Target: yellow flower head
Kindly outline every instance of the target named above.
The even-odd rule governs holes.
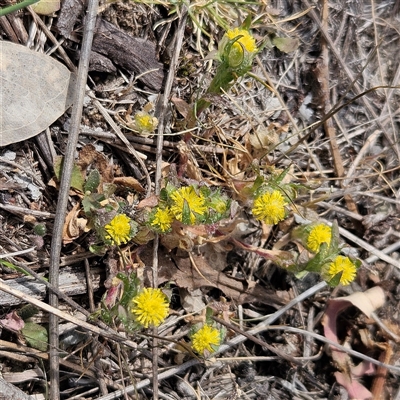
[[[196,215],[204,215],[207,210],[205,203],[205,197],[201,194],[197,194],[193,186],[189,186],[187,187],[183,187],[173,192],[170,196],[174,204],[170,207],[173,214],[177,220],[182,221],[184,214],[184,208],[189,209],[189,216],[190,224],[194,224],[196,220]]]
[[[147,328],[150,326],[159,326],[165,319],[168,315],[169,311],[169,303],[167,298],[160,289],[148,288],[144,288],[143,291],[133,298],[131,302],[131,306],[130,310],[136,321],[140,323],[143,327]]]
[[[326,243],[329,247],[331,239],[331,228],[324,224],[318,224],[313,227],[309,233],[307,240],[307,245],[310,251],[317,253],[322,243]]]
[[[136,113],[134,119],[135,119],[135,123],[137,130],[141,133],[152,133],[156,129],[158,125],[158,121],[157,119],[146,112],[142,111]]]
[[[254,37],[247,30],[238,28],[234,28],[236,29],[228,30],[225,34],[230,40],[234,39],[239,36],[242,36],[233,44],[233,48],[238,51],[242,52],[242,46],[247,52],[252,53],[256,53],[257,49],[256,43]]]
[[[221,341],[221,336],[219,330],[209,325],[205,325],[195,333],[191,336],[192,344],[192,348],[199,354],[203,354],[206,350],[211,353],[215,351],[211,346],[219,346]]]
[[[161,209],[163,208],[157,208],[157,210],[152,218],[152,219],[149,224],[158,230],[163,233],[168,231],[171,227],[174,217],[169,208]]]
[[[112,241],[112,244],[115,244],[119,246],[129,241],[131,237],[130,236],[131,229],[130,222],[130,218],[124,214],[118,214],[113,218],[109,224],[105,226],[106,233],[105,238]]]
[[[340,283],[344,285],[348,285],[350,283],[354,280],[356,275],[357,269],[354,263],[347,257],[341,256],[339,255],[330,265],[327,274],[331,280],[337,274],[342,272],[342,277],[341,275]]]
[[[264,222],[269,225],[274,225],[281,221],[285,218],[285,206],[287,203],[280,191],[274,190],[274,191],[265,193],[257,197],[254,201],[252,212],[255,218],[259,220]]]

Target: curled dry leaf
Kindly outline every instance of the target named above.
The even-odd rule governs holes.
[[[337,319],[340,313],[349,307],[354,306],[361,310],[369,318],[373,312],[384,304],[385,300],[385,294],[382,288],[378,287],[374,287],[364,292],[357,292],[349,296],[331,300],[323,318],[324,333],[327,338],[334,342],[339,343],[337,332]],[[375,370],[371,363],[364,361],[355,366],[352,363],[349,355],[331,346],[332,357],[340,371],[336,372],[335,375],[337,382],[347,390],[351,399],[365,400],[372,399],[372,393],[356,379],[366,374],[372,374]]]
[[[67,215],[63,228],[62,239],[63,237],[63,243],[66,244],[70,243],[74,240],[78,238],[84,231],[86,227],[87,220],[83,218],[79,218],[80,206],[78,202],[73,208]]]
[[[72,103],[72,94],[74,83],[70,73],[66,67],[49,56],[33,51],[26,47],[5,41],[0,41],[0,85],[1,89],[0,102],[1,117],[0,122],[0,146],[4,146],[30,138],[38,134],[59,118]]]

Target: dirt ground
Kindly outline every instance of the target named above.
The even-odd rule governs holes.
[[[399,399],[400,289],[400,189],[399,160],[400,10],[399,1],[290,1],[195,1],[109,2],[100,4],[96,19],[80,1],[62,0],[61,8],[44,17],[28,8],[0,17],[1,126],[0,171],[0,398],[9,399],[338,399]],[[258,46],[245,73],[232,66],[232,81],[218,93],[209,89],[221,63],[221,42],[227,30],[241,27],[248,29]],[[336,251],[358,265],[356,278],[347,284],[328,283],[321,258],[326,246],[316,255],[304,243],[305,228],[319,222],[329,227]],[[136,288],[135,278],[142,287],[161,288],[169,300],[169,314],[158,327],[142,328],[130,324],[124,298]],[[228,205],[201,222],[186,202],[179,218],[166,228],[154,229],[156,208],[171,201],[171,193],[181,187],[194,187],[198,197],[206,193],[214,204]],[[285,196],[285,215],[272,223],[257,219],[254,206],[259,183]],[[66,67],[67,84],[50,74],[59,68],[43,59],[29,62],[5,52],[4,42],[20,43]],[[220,333],[219,345],[200,353],[193,346],[193,331],[207,323]],[[116,244],[107,228],[117,210],[132,221],[129,239]],[[93,41],[85,42],[91,18],[94,22]],[[72,184],[63,182],[62,166],[72,174]],[[52,90],[69,106],[57,106]],[[4,75],[14,66],[22,77]],[[9,114],[21,126],[12,132]],[[240,44],[243,60],[248,56]],[[146,116],[144,128],[138,118]],[[83,65],[89,65],[87,79]]]

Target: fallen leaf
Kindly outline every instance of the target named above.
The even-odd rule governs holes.
[[[30,322],[26,322],[24,327],[22,328],[21,332],[28,344],[32,347],[41,351],[47,351],[48,335],[46,328],[36,323]]]
[[[171,100],[171,101],[175,106],[178,112],[185,118],[188,116],[191,109],[190,105],[185,101],[181,99],[176,97],[172,97]]]
[[[9,329],[15,332],[19,332],[24,326],[24,322],[22,318],[15,312],[17,311],[13,311],[9,313],[4,318],[0,320],[0,325],[1,325],[5,328]]]
[[[184,258],[172,256],[177,266],[174,270],[161,270],[160,273],[168,273],[170,280],[174,280],[177,285],[190,291],[206,287],[214,287],[219,289],[224,293],[226,297],[230,298],[238,304],[257,302],[277,307],[283,304],[284,300],[274,293],[267,290],[260,285],[253,281],[247,281],[243,279],[239,279],[228,276],[222,272],[218,272],[211,266],[207,262],[203,256],[192,255],[192,259],[195,265],[191,262],[190,258]]]
[[[73,242],[73,240],[77,239],[85,230],[86,224],[87,224],[87,220],[83,218],[78,218],[80,211],[80,205],[78,202],[69,212],[66,217],[65,222],[63,227],[63,231],[62,235],[63,243],[66,244]]]
[[[71,180],[70,187],[80,191],[81,192],[83,192],[84,188],[84,174],[78,165],[74,163],[72,170]],[[64,158],[61,156],[57,156],[55,159],[54,166],[53,166],[56,177],[59,182],[61,177],[63,166]]]
[[[101,177],[101,183],[111,183],[113,180],[113,168],[110,164],[105,156],[101,153],[97,151],[93,145],[88,144],[81,149],[79,153],[77,164],[82,171],[86,171],[92,164],[92,167],[98,170]]]
[[[4,146],[31,138],[47,128],[63,114],[67,108],[71,106],[74,83],[74,78],[65,66],[49,56],[31,50],[24,46],[5,41],[0,41],[0,85],[1,89],[0,102],[0,108],[2,115],[0,122],[0,146]]]
[[[296,38],[292,38],[274,37],[272,40],[272,44],[276,46],[279,50],[285,53],[289,53],[295,51],[299,46],[300,41]]]
[[[152,195],[148,197],[139,202],[139,203],[137,206],[138,209],[140,209],[148,207],[154,207],[158,205],[158,200],[159,202],[158,196],[154,195]]]
[[[340,313],[349,307],[354,306],[358,308],[369,318],[372,312],[383,305],[385,301],[385,293],[381,287],[374,287],[364,292],[357,292],[349,296],[333,299],[329,303],[322,321],[325,337],[336,343],[340,343],[337,333],[337,319]],[[366,361],[354,366],[349,355],[333,346],[330,346],[332,358],[340,370],[334,374],[338,383],[342,385],[347,391],[351,399],[365,400],[372,399],[372,393],[356,379],[366,374],[371,374],[375,371],[373,365]]]
[[[115,177],[113,183],[120,186],[121,186],[130,188],[142,194],[145,190],[141,184],[140,185],[139,181],[132,177]]]
[[[225,273],[216,271],[204,260],[202,256],[191,255],[197,267],[192,266],[191,260],[187,256],[183,258],[178,255],[181,251],[174,254],[167,252],[165,248],[161,246],[158,251],[159,261],[159,269],[157,279],[157,286],[161,285],[166,282],[175,281],[178,287],[193,291],[197,289],[203,289],[207,287],[213,287],[218,288],[224,293],[227,298],[231,298],[236,304],[240,304],[252,302],[258,302],[278,308],[281,304],[286,304],[290,299],[286,291],[268,291],[263,286],[252,281],[248,281],[227,276]],[[141,249],[140,254],[140,258],[146,267],[144,273],[145,280],[152,280],[152,272],[153,253],[151,247],[146,246]]]
[[[32,8],[37,14],[42,15],[51,15],[53,14],[60,9],[60,0],[40,0],[40,1],[30,6],[32,7]]]

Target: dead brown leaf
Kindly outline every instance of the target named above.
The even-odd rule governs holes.
[[[113,183],[121,186],[130,188],[140,193],[146,192],[145,191],[145,190],[141,184],[140,185],[139,181],[132,177],[128,177],[122,176],[124,177],[118,177],[114,178]]]
[[[104,155],[96,150],[94,146],[90,144],[84,146],[79,153],[78,161],[77,164],[82,171],[86,171],[88,167],[92,164],[99,172],[103,182],[107,183],[111,183],[113,180],[113,169]]]
[[[322,321],[325,336],[333,342],[339,343],[339,339],[337,333],[337,319],[340,313],[352,305],[358,308],[368,317],[378,308],[384,304],[385,300],[385,293],[381,287],[374,287],[364,292],[356,292],[349,296],[331,300]],[[353,399],[365,400],[372,399],[372,393],[362,384],[357,379],[367,374],[369,375],[375,372],[374,366],[370,362],[364,361],[354,366],[349,355],[331,345],[332,358],[340,370],[335,373],[336,381],[347,390],[350,398]]]
[[[238,304],[253,302],[258,302],[276,307],[284,303],[284,299],[273,293],[267,290],[255,282],[238,279],[228,276],[222,272],[216,271],[213,267],[209,265],[204,257],[192,254],[191,257],[195,265],[191,262],[190,258],[183,258],[172,256],[177,266],[171,271],[170,269],[161,271],[161,274],[168,274],[170,280],[174,280],[178,286],[191,290],[207,287],[214,287],[219,289],[224,293],[226,297],[230,298]]]
[[[62,236],[64,245],[72,242],[76,239],[84,232],[87,222],[87,220],[83,218],[79,218],[80,209],[80,205],[78,202],[69,212],[66,217],[65,223],[64,223]]]

